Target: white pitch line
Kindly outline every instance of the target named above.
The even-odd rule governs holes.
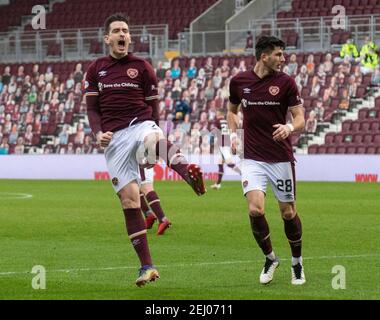
[[[12,200],[25,199],[29,199],[33,197],[33,195],[25,193],[20,193],[4,192],[0,192],[0,200],[5,199]]]
[[[246,264],[251,263],[258,262],[258,260],[244,260],[246,261],[238,260],[233,261],[208,262],[190,263],[177,264],[165,265],[155,265],[159,268],[187,267],[197,267],[213,265],[219,265],[242,264]],[[136,269],[136,266],[122,266],[120,267],[113,267],[91,268],[62,269],[48,270],[47,268],[46,272],[51,273],[67,273],[74,272],[107,271],[117,270],[132,269]],[[352,259],[367,258],[380,257],[380,254],[365,254],[361,255],[354,255],[332,256],[306,257],[303,258],[303,260],[313,260],[336,259]],[[11,271],[9,272],[0,272],[0,276],[14,275],[23,274],[30,274],[32,271],[16,272]],[[290,258],[279,259],[282,261],[290,261]]]

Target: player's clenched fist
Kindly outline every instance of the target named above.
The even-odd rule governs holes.
[[[97,136],[97,144],[104,148],[108,146],[112,138],[114,132],[108,131],[104,133],[100,131],[99,133],[98,131],[96,138]]]

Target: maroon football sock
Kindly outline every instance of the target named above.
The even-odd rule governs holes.
[[[291,247],[292,256],[296,258],[301,256],[302,242],[302,226],[301,221],[299,218],[298,214],[296,214],[293,219],[289,220],[284,219],[283,218],[284,222],[285,233],[288,239],[290,247]]]
[[[149,207],[147,202],[143,193],[141,193],[140,196],[141,210],[145,217],[147,217],[151,212],[150,208]]]
[[[188,163],[185,157],[182,155],[178,146],[174,145],[165,139],[162,139],[157,142],[156,147],[156,155],[162,158],[170,168],[177,172],[185,181],[189,180],[188,172],[187,169]]]
[[[269,228],[265,215],[254,217],[250,215],[249,214],[250,219],[252,232],[255,239],[258,244],[262,250],[265,256],[272,252],[272,246],[271,244]]]
[[[146,196],[148,202],[154,213],[158,219],[160,223],[162,222],[164,218],[166,218],[164,213],[162,209],[160,204],[160,200],[156,192],[154,191],[150,191]]]
[[[219,171],[218,172],[218,177],[217,184],[220,184],[221,183],[224,172],[224,168],[223,164],[219,164],[218,167]]]
[[[134,248],[139,258],[141,266],[148,265],[152,265],[152,261],[147,240],[145,222],[140,208],[130,208],[123,210],[124,212],[126,224],[127,232]]]

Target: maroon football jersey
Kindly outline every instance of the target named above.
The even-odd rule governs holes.
[[[294,160],[290,137],[282,141],[274,141],[272,133],[277,129],[272,127],[275,124],[286,124],[286,117],[288,109],[294,107],[302,105],[302,103],[295,81],[289,76],[282,72],[275,73],[267,76],[262,79],[257,76],[252,70],[244,72],[241,72],[231,79],[230,86],[230,102],[236,105],[241,104],[241,109],[243,113],[244,147],[244,158],[267,162],[285,162]]]
[[[226,119],[222,118],[217,118],[214,123],[215,128],[219,130],[217,132],[218,141],[218,145],[219,147],[230,146],[230,132],[228,127],[228,123]]]
[[[154,120],[152,116],[152,107],[146,103],[150,100],[158,99],[157,82],[156,76],[152,67],[148,62],[129,53],[129,54],[121,59],[116,59],[111,56],[100,58],[94,61],[88,68],[85,84],[85,90],[86,96],[99,96],[99,101],[98,106],[101,119],[101,127],[103,132],[111,131],[113,132],[128,127],[131,122],[135,123],[147,120]]]

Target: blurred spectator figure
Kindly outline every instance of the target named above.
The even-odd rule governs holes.
[[[321,86],[324,86],[326,81],[326,72],[324,70],[324,65],[322,64],[320,64],[318,68],[318,71],[316,75],[318,78],[318,80]]]
[[[66,154],[73,154],[75,153],[74,148],[74,146],[72,142],[69,142],[67,146]]]
[[[372,73],[379,64],[379,57],[377,51],[378,49],[376,44],[368,37],[365,38],[365,43],[361,49],[360,53],[361,71],[363,75],[367,74]]]
[[[83,73],[82,69],[82,65],[81,63],[77,63],[73,76],[74,81],[75,83],[82,82],[84,76]]]
[[[230,94],[229,90],[230,78],[226,78],[226,79],[223,86],[221,90],[221,97],[225,100],[229,98]]]
[[[32,124],[28,124],[26,127],[25,133],[24,136],[25,141],[25,145],[30,145],[32,144],[33,136],[33,131],[32,133],[33,128]]]
[[[173,79],[171,75],[171,70],[167,70],[165,74],[164,80],[164,84],[165,90],[171,90],[171,89],[173,85]]]
[[[17,85],[15,76],[11,76],[10,82],[8,86],[8,94],[12,94],[16,92],[17,88]]]
[[[200,131],[207,130],[208,128],[208,121],[207,114],[204,110],[202,113],[201,111],[199,122],[198,120],[199,125],[199,129]]]
[[[198,88],[201,89],[199,88],[204,88],[206,82],[205,71],[203,68],[200,68],[198,74],[197,78],[196,79]]]
[[[181,73],[181,69],[179,65],[179,60],[177,59],[176,58],[173,62],[173,67],[171,69],[171,77],[172,79],[176,79],[180,77]]]
[[[341,110],[348,110],[350,105],[350,99],[348,93],[348,89],[343,89],[342,96],[340,99],[338,107]]]
[[[54,91],[58,91],[59,89],[60,84],[59,80],[59,76],[58,75],[54,75],[52,83],[52,88]]]
[[[206,155],[210,154],[210,146],[209,137],[207,136],[203,136],[202,141],[200,148],[200,151],[202,155]]]
[[[338,71],[337,72],[334,76],[337,80],[338,85],[339,87],[343,87],[344,86],[345,78],[345,74],[343,72],[343,65],[339,65],[338,67]]]
[[[212,79],[214,89],[219,89],[221,86],[222,81],[221,70],[222,69],[218,68],[215,71],[215,73]]]
[[[283,68],[282,72],[283,72],[288,75],[291,76],[289,69],[289,68],[286,64]]]
[[[172,92],[170,91],[168,91],[165,98],[164,103],[165,101],[165,106],[166,110],[172,110],[173,106]]]
[[[17,124],[12,124],[11,129],[9,136],[9,144],[15,144],[17,140],[18,136],[18,128]]]
[[[174,82],[174,86],[172,90],[171,89],[172,93],[171,95],[172,99],[176,100],[180,98],[182,90],[180,83],[180,79],[176,79]]]
[[[224,104],[224,98],[222,96],[222,89],[218,89],[216,92],[216,96],[214,100],[213,100],[215,103],[215,107],[218,109],[222,109]]]
[[[355,76],[355,82],[358,84],[356,85],[360,85],[362,82],[363,75],[362,75],[360,66],[358,65],[356,66],[355,66],[353,75]]]
[[[59,103],[56,114],[56,122],[57,124],[61,124],[65,122],[65,118],[66,114],[64,110],[64,103]]]
[[[331,74],[333,69],[332,55],[329,53],[327,53],[325,57],[325,59],[323,63],[324,70],[326,74]]]
[[[247,69],[245,64],[245,60],[243,58],[241,61],[240,59],[238,70],[238,72],[245,72]]]
[[[90,135],[86,135],[84,139],[84,143],[82,149],[83,153],[86,154],[91,154],[93,150],[92,140]]]
[[[38,64],[34,64],[32,69],[32,73],[31,75],[34,83],[36,83],[38,81],[40,73],[39,72],[39,66]]]
[[[324,118],[325,107],[324,109],[323,104],[323,103],[321,98],[319,98],[317,102],[316,107],[313,109],[315,113],[317,121],[320,122],[322,122]]]
[[[192,79],[196,77],[197,72],[197,68],[195,64],[196,64],[196,60],[195,58],[191,58],[190,61],[189,67],[187,71],[187,77],[190,79]]]
[[[3,85],[7,85],[8,86],[10,82],[11,77],[10,70],[10,66],[6,66],[4,70],[4,72],[2,76],[2,79]]]
[[[45,104],[43,108],[42,114],[41,117],[41,123],[44,124],[48,124],[50,119],[50,115],[49,106],[50,108],[49,104]]]
[[[18,68],[16,80],[17,83],[19,84],[23,83],[25,76],[24,70],[24,66],[22,65],[21,64]]]
[[[32,86],[31,82],[31,78],[30,75],[26,75],[24,81],[22,85],[22,89],[24,93],[28,91]]]
[[[186,113],[184,119],[184,120],[179,126],[179,127],[183,132],[185,135],[189,135],[190,133],[191,125],[190,118],[190,114],[188,113]]]
[[[34,115],[35,111],[34,108],[35,110],[34,104],[31,104],[27,113],[26,112],[25,121],[26,124],[33,123],[34,121]],[[40,115],[39,113],[36,115]]]
[[[82,151],[81,146],[80,148],[79,146],[75,148],[75,154],[77,155],[82,154]]]
[[[246,40],[245,50],[248,51],[253,51],[253,38],[252,33],[251,31],[247,31]]]
[[[0,95],[2,93],[4,85],[2,81],[2,77],[0,74]]]
[[[158,82],[158,90],[159,100],[163,100],[165,97],[165,93],[164,80],[163,82],[162,80]]]
[[[162,61],[158,61],[156,71],[157,79],[159,80],[163,80],[165,76],[165,74],[167,70],[163,67],[163,63]]]
[[[309,115],[306,121],[305,128],[306,133],[309,133],[313,134],[316,132],[317,126],[317,120],[315,112],[313,111],[314,110],[310,111]]]
[[[74,77],[74,73],[70,73],[69,77],[66,82],[66,87],[67,91],[69,91],[73,89],[75,84]]]
[[[8,136],[7,138],[5,135],[2,139],[0,146],[0,154],[8,154],[9,152]]]
[[[205,96],[207,100],[208,101],[212,100],[213,98],[214,100],[215,90],[213,86],[213,83],[211,79],[210,78],[207,82],[207,87],[205,89]]]
[[[60,103],[59,96],[59,92],[57,91],[55,91],[52,96],[51,100],[50,101],[50,109],[53,113],[54,112],[58,110],[58,106]]]
[[[182,89],[183,90],[187,89],[188,85],[189,79],[187,76],[187,72],[184,70],[183,69],[181,78],[180,83],[180,85]]]
[[[332,76],[330,82],[328,89],[327,87],[329,94],[329,98],[334,98],[336,97],[338,93],[338,89],[337,78],[334,76]]]
[[[191,101],[192,100],[193,100],[197,99],[198,93],[198,89],[196,79],[192,79],[190,85],[189,89],[188,89]]]
[[[346,74],[344,75],[349,75],[351,70],[351,63],[347,57],[343,60],[343,61],[341,65],[340,65],[341,67],[342,73]]]
[[[43,90],[41,89],[44,88],[46,84],[45,80],[45,76],[44,74],[40,74],[39,78],[37,82],[37,86],[39,90]]]
[[[375,70],[371,78],[371,85],[376,86],[380,86],[380,68],[378,65]]]
[[[358,85],[356,81],[355,80],[355,75],[351,75],[349,78],[348,87],[348,92],[349,96],[355,98],[356,96],[357,89]]]
[[[346,42],[341,48],[339,57],[336,57],[334,60],[335,63],[340,63],[344,61],[346,59],[350,62],[352,62],[357,61],[357,60],[359,56],[358,50],[352,38],[348,38]]]
[[[307,86],[308,80],[307,68],[306,65],[302,65],[300,69],[300,71],[298,75],[296,76],[295,81],[297,85],[299,91],[301,92],[303,87]]]
[[[45,102],[50,102],[52,100],[53,92],[51,86],[51,84],[49,83],[47,83],[45,89],[42,94],[43,100]]]
[[[74,108],[75,104],[74,97],[74,93],[72,92],[71,91],[68,95],[68,97],[65,103],[65,106],[64,111],[67,112],[71,112]]]
[[[297,58],[296,54],[292,53],[289,59],[289,63],[287,65],[289,69],[289,75],[292,76],[296,76],[298,71],[298,67]]]
[[[35,116],[34,122],[33,125],[33,132],[36,132],[34,133],[39,134],[41,130],[41,114],[37,113]]]
[[[212,78],[213,74],[213,68],[212,57],[208,56],[210,57],[207,57],[206,63],[204,67],[205,75],[206,80],[208,80]]]
[[[208,121],[214,121],[216,117],[216,107],[215,100],[211,100],[209,104],[208,113]]]
[[[186,98],[182,98],[176,102],[174,114],[176,122],[182,122],[184,119],[186,114],[190,114],[191,113],[191,109],[189,103],[189,102]]]
[[[174,130],[174,124],[173,120],[174,118],[173,114],[169,113],[165,122],[163,130],[166,137],[167,136]]]
[[[224,59],[222,63],[221,70],[221,75],[224,80],[226,78],[229,77],[230,70],[229,61],[228,59]]]
[[[313,54],[309,54],[309,57],[308,55],[306,64],[307,70],[307,74],[310,76],[314,75],[315,67],[314,59],[314,55]]]
[[[50,66],[48,66],[44,76],[45,81],[48,83],[52,82],[53,78],[54,74],[53,76],[52,67]]]
[[[17,103],[14,107],[14,109],[11,117],[11,121],[14,123],[18,123],[20,118],[19,106]]]
[[[66,97],[67,93],[65,89],[65,84],[63,83],[61,83],[59,87],[58,93],[58,98],[60,102],[65,102]]]
[[[81,122],[80,121],[77,125],[77,128],[76,133],[74,139],[74,144],[78,145],[82,145],[84,142],[84,138],[85,134],[84,129],[84,124]]]
[[[63,126],[61,131],[58,135],[58,140],[60,145],[67,145],[68,143],[69,136],[68,129],[68,125],[66,124],[64,125]]]
[[[18,155],[22,155],[24,152],[24,141],[23,137],[20,137],[17,139],[17,143],[14,150],[14,154]]]

